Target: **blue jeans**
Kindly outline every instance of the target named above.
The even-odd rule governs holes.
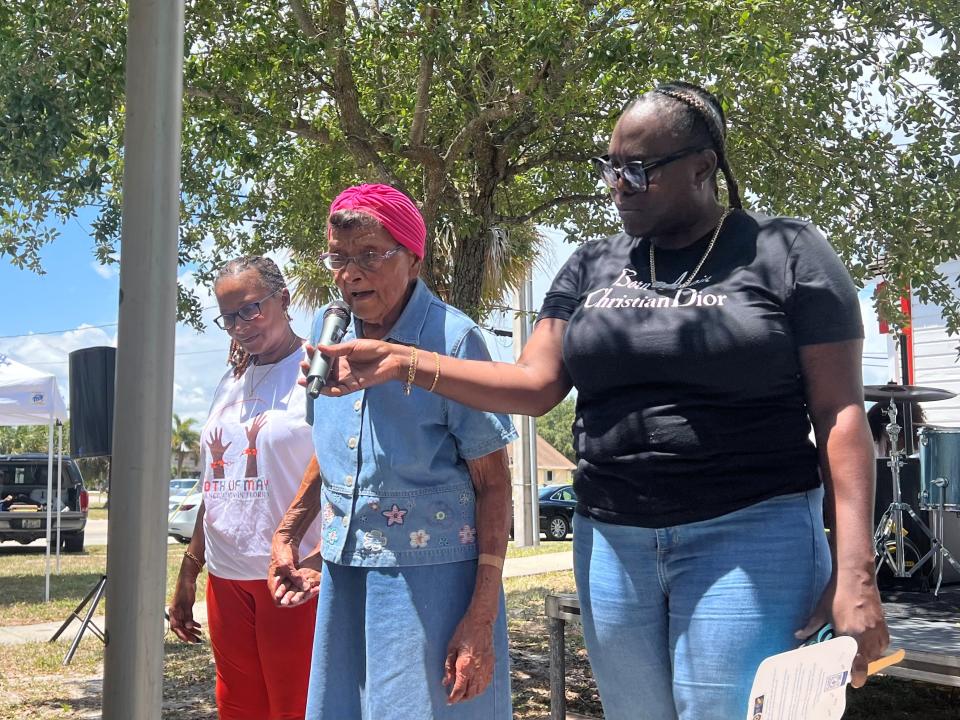
[[[607,720],[739,720],[744,717],[755,670],[765,657],[797,647],[793,633],[804,625],[829,581],[831,562],[822,519],[822,487],[807,492],[777,497],[714,519],[659,529],[607,524],[577,514],[574,521],[574,563],[586,645]]]

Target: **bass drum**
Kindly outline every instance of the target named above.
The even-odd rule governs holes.
[[[919,435],[920,449],[919,447],[921,489],[919,503],[920,509],[933,511],[938,510],[942,497],[945,511],[960,512],[960,428],[952,428],[925,426],[920,429]],[[946,480],[946,486],[940,487],[933,483],[940,479]]]

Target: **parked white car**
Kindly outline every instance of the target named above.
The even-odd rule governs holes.
[[[192,536],[203,494],[199,490],[180,497],[175,503],[172,496],[168,519],[168,535],[173,537],[181,543],[188,543]]]

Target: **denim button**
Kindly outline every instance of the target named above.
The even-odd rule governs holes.
[[[362,402],[361,400],[357,400],[354,404],[354,410],[358,412],[360,411],[362,406]]]
[[[358,442],[356,437],[352,437],[348,440],[347,444],[350,449],[355,449],[357,446]]]
[[[354,479],[352,475],[348,475],[344,477],[344,482],[347,487],[352,487],[353,483],[354,483]]]

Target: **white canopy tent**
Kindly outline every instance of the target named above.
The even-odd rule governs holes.
[[[59,443],[56,504],[58,515],[56,545],[58,568],[60,547],[60,521],[63,441],[62,424],[67,418],[66,407],[58,387],[56,376],[51,373],[37,370],[14,360],[8,356],[0,354],[0,426],[48,425],[48,455],[46,504],[46,545],[45,602],[50,600],[50,568],[51,542],[53,482],[54,427],[59,423]]]

